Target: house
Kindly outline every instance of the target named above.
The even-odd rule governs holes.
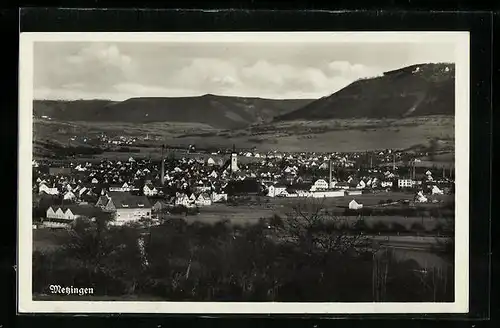
[[[79,196],[80,198],[87,194],[89,191],[90,193],[90,189],[85,188],[87,187],[82,187],[77,190],[78,194],[78,198]]]
[[[150,184],[145,184],[143,188],[143,192],[145,196],[154,196],[158,194],[158,190],[153,186]]]
[[[337,197],[341,197],[345,196],[345,190],[316,190],[318,191],[313,191],[308,194],[309,197],[318,198],[326,198]]]
[[[290,192],[287,190],[285,190],[285,191],[281,193],[278,197],[282,197],[293,198],[304,197],[302,196],[298,196],[300,195],[296,192]]]
[[[363,204],[361,204],[357,203],[354,199],[349,203],[349,209],[358,210],[363,208]]]
[[[413,188],[416,183],[415,182],[413,179],[401,178],[399,179],[398,180],[398,188]]]
[[[142,218],[151,218],[151,211],[152,207],[146,196],[136,195],[126,192],[109,192],[108,195],[99,197],[96,205],[102,208],[103,210],[115,213],[115,224],[119,225],[138,220]]]
[[[325,190],[329,189],[329,186],[327,182],[323,179],[317,179],[319,180],[315,181],[313,185],[312,185],[310,190],[312,191],[321,190]]]
[[[275,184],[277,185],[273,185],[269,186],[267,196],[270,197],[276,197],[285,192],[286,192],[287,188],[285,185]]]
[[[291,194],[293,193],[302,194],[302,195],[310,193],[310,190],[312,186],[312,184],[308,183],[295,183],[288,186],[287,187],[287,193]]]
[[[64,195],[63,198],[64,200],[68,200],[72,201],[76,199],[76,195],[71,191],[67,191]]]
[[[43,226],[50,228],[66,228],[70,227],[73,222],[77,219],[83,217],[92,218],[96,213],[95,207],[91,206],[74,205],[72,206],[51,206],[47,209],[46,214],[46,218],[43,222]]]
[[[442,195],[444,193],[443,190],[441,190],[438,186],[434,185],[432,188],[432,195]]]
[[[199,206],[210,206],[212,203],[212,201],[209,195],[205,193],[200,193],[195,202],[196,205]]]
[[[155,212],[160,211],[169,207],[169,204],[166,202],[162,200],[158,200],[152,207],[152,211]]]
[[[124,185],[111,185],[110,184],[109,191],[118,192],[127,192],[131,191],[131,187],[126,182],[122,184]]]
[[[384,174],[387,179],[392,179],[396,176],[394,174],[388,171],[387,170]]]
[[[348,196],[361,195],[362,195],[362,190],[358,189],[349,189],[345,190],[345,192]]]
[[[67,167],[50,167],[49,170],[49,175],[53,176],[62,175],[67,175],[71,174],[71,169]]]
[[[393,186],[393,182],[392,181],[382,180],[380,184],[381,187],[384,188],[391,188]]]
[[[427,197],[424,196],[422,191],[419,191],[415,197],[415,202],[424,203],[428,201]]]
[[[261,184],[255,179],[244,179],[246,180],[234,181],[230,181],[224,189],[225,193],[231,196],[236,195],[257,195],[261,194],[263,188]]]
[[[347,183],[343,182],[340,182],[336,184],[336,188],[343,189],[349,189],[350,187],[351,186]]]
[[[356,186],[357,189],[364,189],[366,187],[366,183],[362,180],[360,180],[358,184]]]
[[[54,187],[50,188],[46,185],[42,183],[39,187],[39,194],[46,193],[44,194],[53,195],[58,195],[59,193],[58,189]]]
[[[182,206],[189,207],[191,206],[191,202],[189,198],[186,194],[182,193],[177,193],[176,197],[175,198],[175,206]]]
[[[224,193],[219,193],[213,192],[211,195],[211,199],[213,203],[221,202],[226,201],[227,201],[227,197],[228,195]]]

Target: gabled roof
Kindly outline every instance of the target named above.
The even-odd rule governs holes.
[[[297,183],[287,186],[287,191],[289,192],[293,192],[299,190],[305,191],[309,191],[312,185],[313,184],[307,183]]]
[[[60,209],[64,214],[68,210],[69,210],[75,215],[90,216],[88,217],[95,215],[97,209],[93,206],[87,205],[69,205],[67,206],[51,206],[51,207],[55,213],[56,212]]]
[[[122,208],[151,208],[151,204],[146,196],[138,195],[134,195],[130,193],[126,192],[109,192],[108,195],[117,209]]]
[[[109,200],[107,196],[103,195],[98,198],[98,202],[96,203],[103,205],[101,206],[106,206]]]

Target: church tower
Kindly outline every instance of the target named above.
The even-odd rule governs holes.
[[[237,154],[235,150],[235,146],[233,143],[233,150],[231,154],[231,172],[234,172],[239,171],[238,165],[237,162]]]

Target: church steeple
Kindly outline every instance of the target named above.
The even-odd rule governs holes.
[[[240,170],[239,169],[237,163],[237,155],[235,147],[235,144],[233,144],[233,150],[231,156],[231,164],[230,169],[231,167],[231,172],[235,172]]]

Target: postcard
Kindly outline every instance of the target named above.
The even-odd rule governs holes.
[[[18,312],[23,313],[165,313],[226,314],[467,313],[469,300],[468,218],[469,194],[469,38],[468,32],[304,32],[20,33],[20,68],[18,228]]]

